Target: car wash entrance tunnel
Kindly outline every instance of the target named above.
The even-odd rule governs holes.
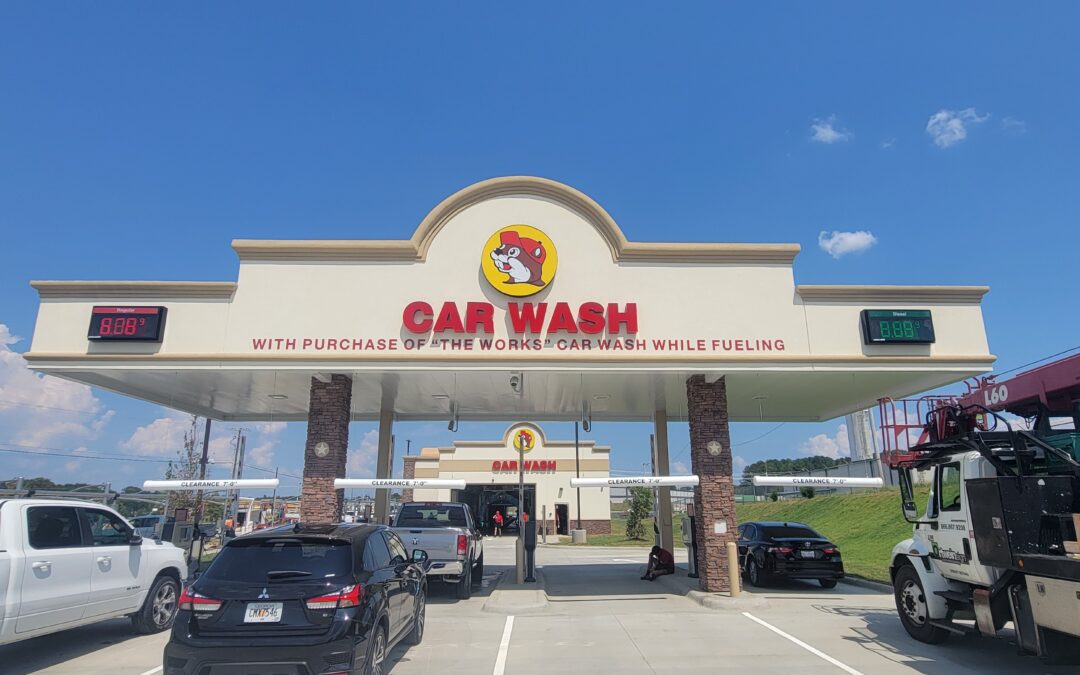
[[[724,548],[736,532],[729,425],[733,422],[824,421],[869,406],[882,397],[902,398],[991,370],[992,364],[979,303],[987,288],[970,286],[845,286],[796,284],[793,266],[797,244],[631,242],[601,205],[569,186],[534,177],[505,177],[468,186],[436,206],[406,240],[234,240],[240,266],[236,282],[36,281],[41,301],[32,348],[24,357],[37,370],[215,420],[306,422],[301,518],[310,522],[341,519],[343,494],[333,483],[345,476],[350,421],[378,421],[377,478],[391,478],[393,424],[402,421],[438,421],[455,430],[459,421],[548,422],[652,422],[657,475],[669,475],[668,424],[689,423],[691,472],[699,479],[693,496],[700,587],[708,592],[728,590]],[[472,503],[481,520],[494,508],[516,509],[517,474],[488,464],[488,485],[470,483],[457,496]],[[525,512],[544,511],[554,530],[575,524],[575,496],[526,496]],[[657,520],[663,547],[674,550],[669,489],[659,488]],[[376,518],[388,515],[388,490],[376,491]],[[465,458],[454,458],[461,473],[472,471]],[[426,470],[422,456],[405,469]],[[528,470],[546,471],[540,456]]]

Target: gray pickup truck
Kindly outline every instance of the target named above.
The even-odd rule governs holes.
[[[402,504],[392,527],[409,549],[420,549],[427,552],[429,559],[427,574],[429,580],[439,579],[457,585],[457,598],[468,599],[475,588],[479,588],[482,582],[484,565],[483,550],[483,538],[472,512],[466,504],[450,502],[410,502]]]

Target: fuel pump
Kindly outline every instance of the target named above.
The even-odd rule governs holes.
[[[692,503],[687,505],[686,517],[682,518],[681,525],[682,540],[687,549],[688,557],[688,577],[697,579],[698,575],[696,570],[697,554],[697,543],[695,533],[694,505]]]
[[[522,524],[523,526],[525,557],[525,577],[524,581],[530,583],[535,582],[535,550],[537,546],[537,524],[535,520],[530,520]]]

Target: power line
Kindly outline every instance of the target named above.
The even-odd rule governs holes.
[[[84,459],[94,459],[116,461],[131,461],[144,462],[167,463],[173,460],[163,459],[140,458],[128,456],[107,456],[91,455],[75,453],[65,453],[42,450],[26,450],[6,448],[0,447],[0,452],[42,456],[53,456]]]
[[[1004,371],[993,373],[994,377],[998,377],[1025,368],[1029,367],[1056,357],[1061,356],[1073,351],[1080,349],[1080,345],[1050,355],[1017,367]]]

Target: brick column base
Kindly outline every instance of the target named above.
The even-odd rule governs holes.
[[[730,590],[730,574],[738,574],[738,570],[728,570],[725,543],[736,540],[735,500],[733,486],[726,386],[724,379],[708,385],[700,374],[687,379],[688,414],[692,469],[701,481],[694,490],[695,533],[698,543],[697,565],[701,590],[709,592],[726,592]],[[706,450],[710,441],[718,442],[721,448],[720,455],[713,456]],[[724,526],[727,532],[718,533]]]
[[[351,404],[352,379],[342,375],[333,375],[329,384],[312,377],[311,383],[304,470],[301,497],[301,521],[307,523],[336,523],[342,521],[343,501],[343,491],[334,489],[334,479],[345,477]],[[317,457],[314,448],[319,442],[325,442],[329,447],[329,453],[324,457]]]

